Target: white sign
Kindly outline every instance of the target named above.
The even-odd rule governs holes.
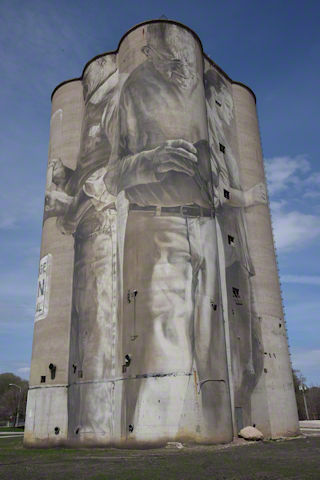
[[[48,254],[40,260],[38,282],[37,289],[36,312],[35,317],[35,321],[43,319],[47,317],[49,306],[50,284],[51,277],[51,273],[52,255]]]

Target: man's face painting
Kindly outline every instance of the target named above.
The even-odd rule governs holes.
[[[57,185],[60,185],[64,183],[66,179],[66,172],[64,167],[62,163],[59,159],[57,159],[54,164],[52,174],[52,178],[53,182]]]
[[[221,106],[218,110],[223,121],[229,125],[230,125],[233,118],[233,100],[231,95],[224,85],[223,86],[220,93],[219,98],[220,98]]]
[[[173,31],[171,35],[167,35],[166,39],[159,45],[152,45],[153,41],[149,45],[150,56],[153,62],[154,66],[166,79],[182,88],[192,88],[195,84],[197,80],[196,67],[196,58],[194,46],[190,44],[190,38],[185,38],[185,36],[178,34],[181,32]]]

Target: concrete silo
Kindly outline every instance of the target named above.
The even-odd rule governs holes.
[[[123,36],[116,51],[97,56],[87,64],[80,79],[64,82],[53,93],[48,173],[39,277],[39,285],[25,435],[25,445],[104,445],[129,446],[160,445],[172,440],[205,443],[229,442],[246,425],[255,425],[268,437],[295,435],[299,430],[266,190],[254,94],[248,87],[232,80],[204,53],[198,36],[184,25],[169,20],[156,20],[137,25]]]

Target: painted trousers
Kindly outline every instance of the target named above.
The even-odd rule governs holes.
[[[135,441],[190,438],[201,441],[231,441],[232,431],[223,319],[221,308],[215,220],[207,217],[196,218],[175,216],[157,216],[152,213],[131,211],[128,216],[125,239],[123,273],[123,336],[122,340],[124,369],[123,404],[123,433]]]
[[[92,207],[86,214],[77,229],[75,236],[75,255],[73,289],[73,304],[71,342],[70,387],[69,403],[70,421],[69,434],[78,439],[103,443],[109,441],[112,436],[114,416],[114,385],[110,380],[115,376],[116,308],[116,234],[115,230],[116,218],[116,210],[106,209],[99,212]]]

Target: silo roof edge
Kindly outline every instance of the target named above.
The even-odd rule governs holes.
[[[251,88],[243,83],[235,80],[231,79],[221,67],[217,64],[204,52],[202,43],[199,37],[196,32],[186,25],[180,22],[174,20],[162,19],[154,19],[139,23],[128,30],[121,38],[119,42],[116,50],[104,52],[95,56],[86,63],[83,69],[81,77],[66,80],[58,84],[54,89],[51,95],[51,100],[58,89],[64,85],[71,82],[78,81],[82,80],[86,69],[92,62],[104,56],[109,55],[114,55],[118,53],[120,46],[123,41],[131,32],[144,25],[155,23],[165,23],[174,24],[184,28],[190,32],[196,39],[199,42],[203,56],[229,81],[234,84],[242,86],[248,90],[253,96],[256,103],[256,98],[255,94]]]

